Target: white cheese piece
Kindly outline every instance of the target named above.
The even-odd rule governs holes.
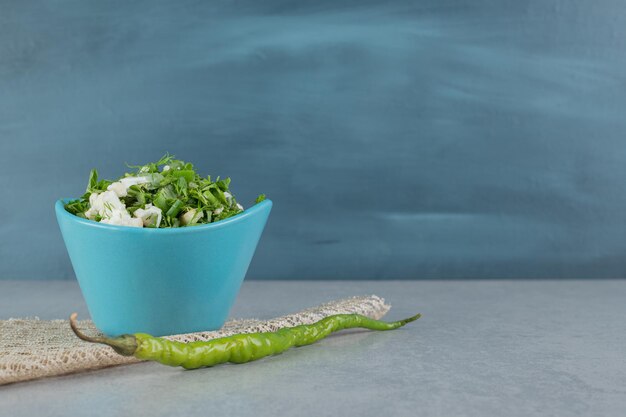
[[[110,217],[104,218],[99,222],[113,225],[127,226],[134,227],[143,227],[143,223],[141,219],[131,217],[129,213],[124,209],[122,210],[116,210],[111,213]]]
[[[164,165],[162,168],[162,172],[170,170],[170,166],[168,165]]]
[[[115,192],[118,197],[123,197],[127,196],[127,187],[122,183],[118,181],[111,184],[107,187],[107,190]]]
[[[90,219],[94,219],[98,215],[104,218],[110,217],[114,210],[120,210],[126,211],[125,205],[120,201],[118,195],[113,191],[107,191],[100,193],[92,193],[90,196],[90,208],[85,212],[85,216]]]
[[[123,202],[121,202],[115,191],[110,190],[100,193],[92,193],[90,196],[90,208],[85,212],[85,216],[90,219],[94,220],[97,215],[101,217],[100,223],[136,227],[143,227],[143,222],[139,219],[133,219],[127,211]]]
[[[217,209],[213,211],[213,214],[218,215],[222,213],[223,211],[223,207],[221,207],[217,208]]]
[[[150,178],[145,176],[134,177],[130,176],[132,177],[126,177],[119,180],[127,189],[132,185],[136,185],[148,183],[150,182]]]
[[[162,210],[159,208],[150,204],[146,204],[145,209],[138,209],[134,212],[134,216],[142,221],[143,226],[152,226],[158,228],[160,225],[162,218]]]
[[[128,195],[128,188],[133,185],[144,184],[150,182],[150,178],[141,176],[142,177],[127,177],[123,178],[116,182],[111,183],[107,188],[108,191],[112,191],[116,193],[118,197],[124,197]]]
[[[242,205],[238,203],[236,205],[239,210],[243,211],[244,209]]]
[[[198,221],[204,217],[204,212],[202,211],[201,210],[198,214],[196,209],[191,209],[179,216],[179,220],[182,225],[188,225],[193,223],[197,223]]]

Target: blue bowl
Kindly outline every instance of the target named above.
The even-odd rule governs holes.
[[[242,283],[271,210],[272,201],[266,200],[233,217],[210,224],[189,227],[160,229],[127,227],[103,224],[75,216],[64,209],[64,200],[58,200],[55,206],[56,215],[73,267],[93,321],[103,333],[112,336],[128,333],[144,332],[157,336],[218,329],[224,324]]]

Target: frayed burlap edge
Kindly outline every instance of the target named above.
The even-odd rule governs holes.
[[[124,357],[117,354],[109,347],[85,342],[74,336],[67,320],[10,319],[0,321],[0,385],[103,368],[112,366],[135,363],[140,361],[132,357]],[[221,330],[169,336],[165,338],[184,342],[203,341],[239,333],[272,332],[280,328],[312,323],[330,315],[357,313],[376,319],[382,318],[391,308],[380,297],[374,295],[350,298],[334,301],[301,311],[297,313],[264,321],[252,319],[234,320],[227,322]],[[86,333],[94,335],[99,333],[90,320],[79,321],[79,325]]]

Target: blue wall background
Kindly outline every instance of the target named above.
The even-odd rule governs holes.
[[[5,1],[0,1],[0,234],[0,277],[24,279],[74,278],[53,214],[54,199],[82,194],[89,169],[96,166],[104,176],[116,177],[124,171],[124,162],[139,163],[159,158],[166,151],[194,162],[206,174],[231,176],[238,199],[248,203],[261,191],[274,200],[276,206],[249,273],[249,278],[307,279],[328,278],[495,278],[626,277],[626,5],[621,1],[494,0],[354,1],[321,0],[309,1]]]

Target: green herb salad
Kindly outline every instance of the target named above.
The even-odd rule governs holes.
[[[210,176],[202,177],[195,170],[192,164],[178,160],[168,154],[158,161],[140,166],[128,166],[137,172],[126,174],[116,181],[99,179],[95,168],[91,171],[86,192],[81,198],[70,201],[64,206],[67,211],[77,216],[108,224],[137,227],[165,228],[190,226],[215,222],[235,215],[245,210],[229,190],[230,178],[212,180]],[[256,203],[265,200],[264,194],[256,198]]]

